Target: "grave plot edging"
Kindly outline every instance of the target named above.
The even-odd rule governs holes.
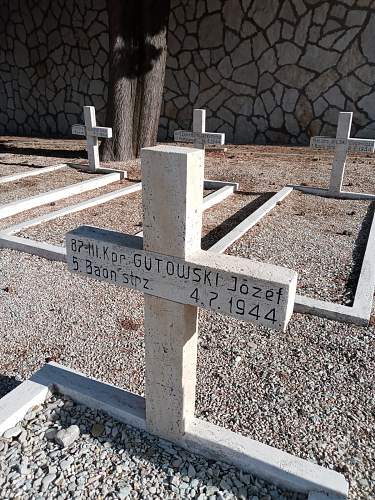
[[[142,189],[141,183],[137,183],[127,187],[101,195],[97,197],[87,199],[74,205],[70,205],[61,209],[41,215],[35,218],[26,220],[20,223],[13,225],[1,230],[1,233],[10,235],[11,234],[16,234],[21,231],[34,226],[74,213],[97,206]]]
[[[322,197],[346,200],[375,200],[375,194],[368,193],[364,193],[348,192],[344,191],[333,193],[326,189],[305,186],[299,185],[287,185],[294,189],[304,193]]]
[[[365,253],[354,299],[353,306],[347,306],[304,296],[297,294],[294,307],[294,312],[305,314],[309,314],[333,320],[352,323],[361,326],[367,326],[371,315],[373,297],[375,285],[375,266],[372,257],[375,253],[375,218],[374,216],[369,234]],[[287,197],[294,189],[305,192],[309,194],[315,194],[317,190],[328,194],[328,190],[316,188],[306,188],[302,186],[287,185],[272,197],[254,212],[213,245],[209,250],[216,253],[222,253],[247,232],[275,207],[278,203]],[[358,197],[369,196],[375,200],[375,195],[364,195],[360,193],[352,193],[340,192],[337,197],[344,198],[346,194],[357,196],[356,198],[346,198],[349,199],[362,199]],[[315,193],[310,193],[311,189]]]
[[[48,173],[53,172],[59,170],[68,166],[67,164],[59,164],[54,166],[35,168],[34,170],[22,172],[2,177],[0,177],[0,184],[3,184],[12,182],[29,177],[40,175],[44,173]]]
[[[197,453],[209,458],[229,463],[261,478],[270,481],[278,486],[303,493],[317,492],[328,495],[328,499],[346,499],[348,492],[348,484],[343,475],[304,460],[277,449],[232,432],[194,417],[184,437],[176,444],[193,453]],[[53,389],[62,394],[69,396],[76,402],[102,411],[124,423],[146,431],[145,398],[125,390],[86,376],[76,371],[53,362],[45,365],[29,379],[0,399],[0,435],[23,419],[29,409],[38,404],[43,403]]]
[[[15,250],[48,259],[48,260],[66,262],[66,248],[62,246],[53,245],[45,242],[41,242],[31,239],[5,234],[0,232],[0,249],[8,249]]]
[[[117,173],[112,173],[67,186],[49,191],[27,198],[25,198],[1,205],[0,208],[0,220],[30,209],[35,208],[40,206],[76,195],[101,187],[108,185],[121,179],[121,175]]]

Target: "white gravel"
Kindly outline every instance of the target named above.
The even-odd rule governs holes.
[[[119,423],[98,411],[74,404],[67,398],[52,397],[41,407],[31,409],[21,424],[7,432],[0,440],[0,498],[15,498],[37,500],[57,498],[61,500],[70,498],[121,499],[177,499],[182,498],[204,500],[245,499],[260,500],[303,500],[306,496],[284,491],[252,476],[220,462],[208,461],[201,457],[186,452],[158,438]]]
[[[374,431],[375,337],[373,309],[372,324],[366,328],[295,314],[286,333],[275,332],[201,310],[198,362],[197,416],[343,473],[350,482],[351,499],[375,499],[375,435]],[[90,375],[143,394],[144,361],[142,296],[134,292],[69,274],[64,265],[3,249],[0,253],[0,376],[0,394],[6,392],[19,379],[26,378],[50,358]],[[306,293],[341,301],[351,299],[348,273],[352,273],[354,243],[357,238],[359,250],[363,250],[364,240],[357,235],[369,204],[359,202],[353,209],[352,204],[317,202],[314,220],[314,204],[305,203],[304,195],[298,195],[275,209],[275,214],[264,220],[251,237],[238,242],[230,251],[262,260],[285,258],[284,264],[295,262],[303,276]],[[244,199],[258,193],[270,193],[290,182],[323,185],[328,173],[311,154],[306,162],[298,150],[296,156],[273,156],[262,153],[278,148],[230,148],[227,158],[208,156],[206,177],[240,181]],[[375,191],[372,159],[354,165],[347,171],[353,190]],[[229,199],[222,215],[219,207],[212,208],[205,228],[211,230],[231,213]],[[236,201],[232,207],[232,214],[244,206]],[[336,233],[349,228],[353,235],[340,235]],[[309,266],[311,273],[303,275],[303,270]],[[295,212],[306,211],[305,217]],[[138,174],[136,164],[132,175]],[[126,211],[118,217],[128,217]],[[216,209],[217,223],[213,217]]]

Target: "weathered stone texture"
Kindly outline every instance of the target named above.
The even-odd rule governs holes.
[[[180,14],[171,35],[180,26],[187,26],[187,4],[204,5],[208,8],[196,8],[195,19],[199,27],[196,32],[197,48],[192,51],[193,55],[205,48],[205,64],[199,67],[193,63],[184,67],[170,56],[168,60],[160,138],[171,138],[176,124],[191,129],[192,109],[204,105],[207,109],[207,127],[211,130],[229,133],[228,140],[263,143],[277,141],[306,145],[311,134],[320,134],[331,129],[339,111],[354,110],[353,125],[354,132],[363,135],[364,131],[373,133],[375,112],[374,90],[375,58],[373,47],[375,16],[372,2],[331,2],[320,0],[288,0],[282,3],[271,0],[225,0],[218,2],[195,0],[172,0],[172,9]],[[181,90],[172,94],[175,73],[188,80],[194,73],[194,91],[187,94],[186,108],[174,116],[169,116],[170,105],[181,95]],[[186,37],[179,40],[173,48],[177,55],[186,49]],[[179,120],[184,110],[184,122]],[[219,88],[225,88],[228,92],[221,92]]]
[[[374,42],[375,18],[373,1],[288,0],[284,2],[268,0],[171,0],[172,9],[169,27],[167,71],[160,127],[160,139],[171,138],[177,128],[191,129],[193,108],[203,107],[207,108],[207,127],[213,131],[226,132],[228,141],[265,143],[273,140],[305,145],[310,135],[329,133],[340,110],[354,111],[353,133],[365,137],[375,130],[375,59]],[[21,134],[69,135],[71,124],[82,121],[82,105],[92,105],[96,108],[98,120],[104,124],[108,73],[108,26],[105,0],[46,1],[24,0],[21,10],[4,0],[0,0],[0,133]]]
[[[83,104],[96,106],[98,121],[104,122],[107,96],[108,33],[106,5],[104,0],[68,2],[24,0],[21,9],[6,7],[12,4],[4,0],[0,0],[0,80],[13,82],[11,86],[3,88],[0,84],[0,108],[8,118],[0,120],[0,133],[6,134],[60,136],[70,135],[71,125],[82,121]],[[14,113],[9,112],[12,106]]]

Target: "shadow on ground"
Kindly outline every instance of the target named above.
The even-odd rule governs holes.
[[[80,150],[72,149],[52,149],[49,147],[33,147],[17,146],[13,143],[8,143],[10,144],[0,142],[0,153],[39,156],[50,157],[73,158],[86,158],[86,153],[84,149]]]
[[[366,249],[369,235],[375,211],[375,202],[371,202],[369,206],[366,214],[364,218],[360,229],[356,238],[352,255],[353,259],[353,266],[347,281],[346,288],[346,294],[352,306],[353,303],[361,270],[364,256]]]
[[[221,239],[255,211],[272,197],[276,193],[272,192],[261,193],[253,192],[236,191],[235,195],[244,196],[248,196],[253,195],[258,197],[242,208],[208,233],[202,238],[202,249],[207,250]]]
[[[22,382],[18,381],[17,381],[15,377],[11,377],[4,375],[0,375],[0,399],[4,396],[19,385]]]

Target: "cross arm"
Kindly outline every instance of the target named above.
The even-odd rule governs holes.
[[[112,128],[106,127],[100,127],[96,126],[91,129],[87,129],[85,125],[76,124],[72,126],[72,134],[77,135],[91,136],[105,138],[112,138]]]
[[[157,253],[142,250],[143,242],[141,238],[87,226],[83,226],[66,234],[67,260],[70,271],[84,274],[92,278],[137,290],[147,294],[184,304],[188,304],[225,314],[242,320],[275,329],[285,330],[293,311],[296,289],[297,273],[285,268],[253,261],[239,257],[216,254],[200,250],[183,259]]]
[[[337,144],[348,144],[348,150],[350,151],[363,152],[374,153],[375,149],[375,140],[369,139],[360,139],[356,138],[342,139],[334,138],[323,136],[316,136],[311,138],[310,143],[310,147],[314,149],[325,149],[329,150],[335,148]]]
[[[72,134],[77,135],[86,135],[86,128],[84,125],[76,124],[74,125],[72,125]]]
[[[112,128],[104,127],[100,127],[97,126],[93,127],[92,131],[88,131],[88,134],[91,135],[98,137],[105,138],[112,138]]]

